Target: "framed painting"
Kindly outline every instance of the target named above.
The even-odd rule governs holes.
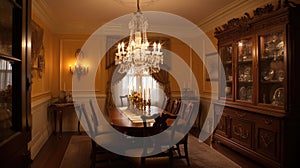
[[[44,35],[44,31],[41,26],[39,26],[36,22],[32,21],[32,47],[31,45],[32,51],[31,60],[32,62],[32,73],[34,77],[35,75],[33,72],[36,71],[37,77],[42,78],[42,73],[44,72],[45,68],[45,51],[43,41]]]

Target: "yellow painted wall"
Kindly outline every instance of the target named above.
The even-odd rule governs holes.
[[[72,74],[69,69],[70,65],[74,66],[74,64],[76,61],[75,54],[76,50],[82,48],[89,36],[87,35],[73,35],[70,34],[66,35],[60,35],[59,39],[60,43],[60,66],[61,72],[60,70],[61,81],[59,82],[60,90],[64,90],[69,91],[72,89],[72,75],[76,75],[76,73]],[[104,56],[102,60],[100,63],[97,68],[98,69],[95,81],[95,90],[96,94],[105,94],[106,85],[107,79],[107,71],[105,68],[105,58]],[[81,60],[83,61],[82,65],[86,65],[89,67],[90,65],[94,63],[84,62],[84,58]],[[83,54],[83,57],[88,57],[84,51],[85,50],[82,50]],[[79,64],[80,60],[78,60]]]
[[[41,26],[44,31],[44,36],[43,41],[45,53],[45,69],[43,73],[42,72],[41,77],[38,76],[36,70],[33,70],[32,75],[32,93],[31,93],[33,98],[37,95],[47,92],[53,93],[57,92],[57,84],[55,83],[50,84],[50,81],[57,80],[57,75],[59,71],[60,70],[54,66],[57,64],[58,52],[58,45],[57,47],[58,36],[49,31],[45,26],[38,18],[33,15],[33,19],[37,24]]]
[[[43,74],[42,72],[40,77],[35,69],[32,72],[32,79],[31,102],[31,130],[32,138],[28,145],[31,152],[31,157],[33,160],[48,139],[53,132],[54,126],[54,118],[52,113],[48,111],[48,107],[51,102],[52,98],[58,95],[58,83],[52,81],[58,81],[59,77],[59,49],[58,36],[51,32],[37,16],[36,16],[34,12],[32,14],[32,19],[42,28],[44,32],[43,37],[43,41],[45,53],[45,68]]]

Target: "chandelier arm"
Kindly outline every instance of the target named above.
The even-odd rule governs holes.
[[[139,3],[139,0],[137,0],[137,12],[138,12],[142,11],[140,9]]]

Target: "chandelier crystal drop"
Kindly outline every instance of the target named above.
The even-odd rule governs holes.
[[[133,13],[133,17],[129,23],[129,28],[130,32],[129,41],[126,43],[122,42],[118,44],[118,51],[115,55],[115,64],[120,66],[118,73],[132,73],[137,75],[141,75],[145,73],[151,74],[152,73],[158,73],[160,70],[160,64],[163,64],[163,53],[161,50],[161,44],[154,42],[152,46],[150,46],[147,38],[147,34],[148,22],[146,16],[145,18],[139,7],[139,0],[137,0],[137,12]]]

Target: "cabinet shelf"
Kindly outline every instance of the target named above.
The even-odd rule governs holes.
[[[238,61],[239,64],[252,64],[253,60],[252,62],[252,59],[250,59],[248,60]]]
[[[232,63],[232,61],[223,61],[223,65],[231,65]]]
[[[265,57],[260,57],[260,61],[270,61],[283,60],[284,58],[284,56],[282,55],[280,56],[275,56],[277,57],[271,56],[267,57],[263,56]]]
[[[253,82],[253,80],[243,81],[239,80],[239,83],[242,84],[252,84]]]
[[[275,80],[271,80],[267,81],[261,80],[260,83],[263,84],[278,84],[283,83],[283,81]]]
[[[3,59],[10,61],[22,61],[19,59],[15,58],[15,57],[4,54],[0,53],[0,58]]]

